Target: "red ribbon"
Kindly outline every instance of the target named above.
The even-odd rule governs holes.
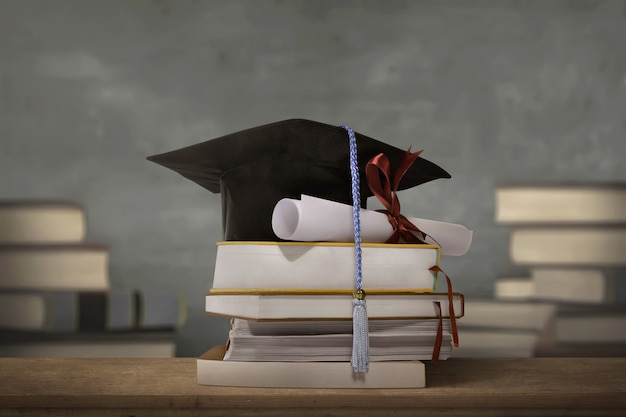
[[[454,345],[457,348],[459,343],[458,338],[458,332],[457,330],[455,313],[453,301],[453,293],[451,281],[447,274],[438,266],[436,265],[428,269],[431,271],[442,273],[445,276],[447,285],[447,292],[450,321],[451,321],[451,328]]]
[[[390,163],[386,155],[381,153],[370,159],[366,166],[366,177],[368,185],[373,194],[379,199],[386,209],[378,211],[387,214],[388,220],[395,230],[385,243],[397,243],[402,240],[406,243],[425,243],[424,239],[428,236],[436,242],[433,238],[421,230],[404,216],[400,212],[400,204],[397,193],[400,181],[414,162],[423,151],[411,153],[409,148],[404,155],[391,180],[391,170]],[[429,270],[444,274],[447,284],[448,307],[453,341],[455,348],[459,345],[454,306],[451,280],[439,266],[433,266]],[[438,362],[443,337],[442,314],[440,302],[435,302],[439,321],[432,357],[434,363]],[[381,181],[381,174],[385,181]],[[420,235],[421,239],[416,234]]]
[[[388,219],[394,230],[392,234],[388,239],[386,243],[397,243],[402,240],[406,243],[424,243],[427,234],[423,232],[403,215],[400,212],[400,203],[396,193],[402,178],[414,162],[423,151],[411,153],[409,148],[404,155],[393,177],[393,183],[391,179],[391,170],[390,163],[386,155],[381,153],[371,158],[366,167],[366,177],[368,185],[373,194],[381,201],[386,209],[377,211],[387,214]],[[383,183],[381,180],[381,173],[385,180]],[[413,233],[417,233],[421,239]]]
[[[443,322],[441,306],[439,301],[434,301],[433,303],[436,308],[437,312],[438,320],[438,326],[436,334],[436,338],[434,343],[432,356],[431,359],[434,364],[438,363],[443,336]]]
[[[454,347],[458,347],[459,345],[458,331],[456,323],[456,316],[453,301],[453,293],[451,280],[439,266],[435,265],[428,270],[442,273],[446,279],[447,287],[448,309]],[[432,358],[433,363],[437,363],[442,342],[442,314],[440,302],[434,302],[436,309],[437,309],[439,321]]]

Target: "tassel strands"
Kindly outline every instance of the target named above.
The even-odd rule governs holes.
[[[365,373],[369,367],[369,338],[368,321],[366,308],[365,293],[362,289],[362,257],[360,227],[360,178],[358,165],[356,137],[352,129],[347,126],[340,126],[348,132],[350,151],[350,165],[353,207],[354,238],[355,246],[355,259],[356,263],[355,274],[355,288],[353,302],[353,341],[351,362],[354,372],[359,373]]]
[[[369,331],[366,307],[365,293],[361,290],[357,290],[354,295],[353,304],[353,348],[351,362],[355,372],[365,372],[369,366],[369,339],[368,335]]]

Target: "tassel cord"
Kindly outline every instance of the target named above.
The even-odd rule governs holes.
[[[365,293],[362,288],[362,256],[360,226],[360,179],[357,155],[357,147],[355,134],[351,128],[347,126],[342,126],[348,133],[350,148],[350,160],[351,186],[353,206],[354,239],[355,245],[355,289],[353,303],[353,342],[351,362],[354,372],[359,373],[365,373],[369,367],[369,342],[368,321],[366,309]]]

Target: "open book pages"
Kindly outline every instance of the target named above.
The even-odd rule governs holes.
[[[322,293],[315,294],[309,293],[264,293],[220,292],[213,288],[210,293],[205,296],[205,311],[211,314],[239,318],[257,320],[329,319],[351,320],[353,315],[352,292]],[[379,294],[368,293],[366,297],[367,313],[370,319],[412,318],[417,319],[439,318],[440,314],[444,318],[450,317],[448,294],[443,293]],[[462,293],[452,293],[452,303],[455,317],[463,317],[464,307],[464,299]],[[440,313],[434,302],[440,303],[441,311]]]
[[[350,361],[352,346],[352,321],[304,321],[256,322],[234,319],[229,335],[229,345],[223,360],[250,361],[292,361],[296,362],[309,361]],[[369,322],[369,355],[371,361],[408,360],[432,360],[439,320],[378,320]],[[443,323],[443,335],[441,348],[438,359],[442,360],[448,358],[452,349],[452,340],[449,323]]]
[[[305,335],[335,334],[352,333],[353,324],[351,320],[319,320],[260,321],[237,319],[231,319],[230,335],[253,336]],[[416,320],[410,319],[402,320],[370,320],[368,326],[370,334],[420,334],[426,332],[436,331],[439,321],[435,319]],[[443,331],[450,331],[449,324],[444,320],[443,325]]]
[[[224,346],[216,346],[206,352],[197,359],[197,380],[200,385],[244,387],[307,388],[423,388],[426,384],[425,365],[420,361],[397,361],[371,362],[367,373],[356,376],[349,361],[335,362],[258,362],[224,361]]]

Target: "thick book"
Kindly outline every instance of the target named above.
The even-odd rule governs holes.
[[[534,295],[534,285],[532,279],[528,276],[521,276],[517,277],[511,276],[500,277],[495,280],[494,287],[494,297],[496,300],[509,301],[524,301],[532,299]]]
[[[532,227],[516,227],[511,230],[509,251],[512,262],[519,265],[544,266],[563,266],[568,265],[613,267],[626,266],[626,227],[592,226],[560,226]]]
[[[593,343],[571,344],[556,343],[549,345],[540,345],[537,347],[535,356],[540,357],[603,357],[626,357],[626,343],[600,343],[597,342]]]
[[[110,251],[109,245],[82,242],[70,244],[22,244],[0,245],[0,290],[14,289],[69,290],[104,290],[109,288],[108,264]]]
[[[503,224],[556,224],[609,224],[626,223],[626,184],[576,184],[564,185],[519,185],[501,186],[495,189],[495,218],[496,222]]]
[[[469,298],[465,300],[464,318],[458,321],[459,328],[473,328],[540,331],[544,329],[551,317],[555,315],[557,311],[557,306],[553,303],[529,301],[509,301],[490,299],[471,299]]]
[[[533,286],[533,298],[539,300],[572,303],[601,304],[626,304],[626,268],[583,268],[569,267],[543,268],[531,268],[531,278]]]
[[[607,344],[626,343],[626,310],[614,311],[608,309],[604,311],[565,311],[558,314],[556,321],[556,342],[566,344]]]
[[[222,291],[212,289],[205,297],[205,310],[208,314],[254,320],[322,319],[353,319],[353,294],[349,291],[322,291],[317,293],[292,291],[288,292],[283,291],[239,292],[234,290]],[[367,316],[371,319],[410,318],[421,319],[450,317],[450,306],[447,293],[394,293],[384,292],[377,293],[369,292],[366,297]],[[451,297],[455,317],[462,317],[464,313],[464,301],[462,293],[453,293]],[[439,302],[440,311],[434,302]]]
[[[576,342],[560,341],[558,335],[558,323],[559,319],[556,315],[550,322],[546,330],[543,332],[536,349],[536,356],[541,357],[621,357],[626,356],[626,342],[595,340],[595,337],[590,339],[583,325],[579,328],[582,335],[577,335],[578,339]],[[561,315],[578,311],[578,313],[583,315],[594,316],[593,312],[605,310],[607,308],[567,305],[563,305]],[[609,308],[609,315],[617,312],[613,308]],[[621,329],[615,328],[610,332],[619,332]],[[582,323],[571,323],[575,325],[579,325]]]
[[[354,289],[355,271],[355,247],[353,243],[315,242],[251,242],[229,241],[218,242],[213,282],[213,288],[270,289]],[[418,289],[425,292],[435,290],[437,283],[437,273],[428,269],[439,264],[439,247],[428,244],[362,244],[362,278],[363,288],[371,290],[387,288],[392,289]]]
[[[86,215],[82,206],[69,202],[6,200],[0,200],[0,244],[53,243],[74,243],[83,241],[86,235]]]
[[[70,334],[48,334],[25,332],[0,332],[0,357],[47,358],[165,358],[174,357],[176,353],[176,331],[122,331],[120,332],[78,333]]]
[[[197,359],[197,383],[203,385],[245,387],[308,388],[422,388],[426,386],[425,364],[420,361],[400,361],[370,362],[368,371],[364,374],[355,374],[349,362],[251,362],[223,361],[225,350],[224,346],[216,346],[206,352]]]
[[[493,328],[489,329],[481,328],[459,328],[458,332],[459,338],[462,342],[459,347],[452,350],[450,358],[526,358],[535,356],[535,352],[541,336],[541,332],[530,330],[522,330],[499,328]]]
[[[177,328],[185,322],[187,312],[185,299],[182,293],[176,291],[143,289],[139,290],[111,289],[104,291],[56,291],[38,292],[34,291],[6,292],[0,293],[0,329],[54,332],[87,332]]]
[[[293,320],[265,321],[245,320],[236,318],[231,320],[230,332],[236,335],[270,336],[295,335],[338,334],[351,333],[353,329],[353,320],[305,320],[301,321]],[[368,325],[370,333],[383,334],[399,333],[414,334],[435,330],[439,323],[439,319],[432,319],[418,320],[408,319],[396,320],[391,319],[387,320],[371,320]],[[444,320],[443,327],[446,332],[450,330],[448,324]]]
[[[351,361],[353,334],[352,321],[283,321],[269,322],[234,319],[229,332],[228,345],[224,360],[247,361],[279,361],[304,362]],[[432,360],[440,321],[435,320],[372,320],[369,324],[369,361],[410,360]],[[442,337],[438,359],[443,360],[448,358],[452,349],[452,336],[449,322],[442,322]]]

